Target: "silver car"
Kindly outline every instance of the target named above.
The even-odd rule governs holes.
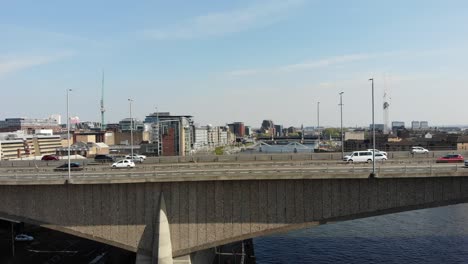
[[[411,152],[411,154],[424,154],[429,152],[428,150],[422,147],[416,146],[417,147],[412,147]]]

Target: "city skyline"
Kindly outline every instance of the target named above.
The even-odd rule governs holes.
[[[15,117],[44,118],[53,113],[66,117],[66,90],[70,88],[70,116],[79,116],[82,121],[100,121],[101,78],[103,68],[105,72],[105,94],[106,122],[114,123],[129,116],[127,98],[134,99],[133,114],[140,119],[155,111],[193,115],[196,123],[220,125],[237,121],[256,128],[265,118],[286,126],[316,126],[316,102],[320,100],[320,126],[338,127],[340,122],[339,93],[343,92],[343,123],[345,127],[368,126],[371,122],[371,95],[369,77],[375,80],[376,123],[383,123],[383,96],[385,88],[391,95],[389,121],[404,121],[408,127],[412,120],[426,120],[433,126],[466,125],[465,119],[460,110],[468,93],[466,86],[468,78],[464,72],[468,65],[466,14],[468,3],[461,1],[423,1],[380,3],[365,1],[346,3],[338,1],[267,0],[220,3],[215,1],[155,3],[149,1],[126,4],[110,2],[51,3],[19,2],[2,3],[0,11],[0,31],[5,42],[0,43],[0,88],[4,99],[0,108],[0,119]]]

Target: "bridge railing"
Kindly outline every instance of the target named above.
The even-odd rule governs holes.
[[[293,178],[304,176],[333,177],[338,176],[343,178],[368,174],[372,171],[371,167],[365,166],[331,167],[327,166],[318,168],[310,167],[299,168],[295,167],[287,168],[256,168],[236,169],[232,168],[228,169],[194,170],[138,171],[129,170],[125,171],[101,172],[92,172],[88,171],[72,172],[71,178],[77,180],[90,181],[94,180],[141,179],[161,179],[178,181],[198,179],[199,180],[206,180],[215,179],[218,177],[227,177],[230,179],[240,178],[239,179],[259,178],[266,179],[269,177],[275,178],[277,176],[290,176]],[[462,171],[468,173],[468,168],[457,164],[442,166],[430,166],[378,166],[376,169],[378,174],[407,175],[423,175],[428,176],[439,175],[442,173],[450,173]],[[0,173],[0,181],[14,181],[18,182],[27,181],[56,181],[65,180],[69,177],[67,173],[37,173],[24,173],[4,174]]]
[[[151,157],[147,158],[144,163],[157,165],[180,164],[217,163],[238,163],[261,162],[295,162],[299,161],[328,162],[326,161],[336,162],[341,160],[341,152],[334,152],[332,153],[299,153],[257,154],[216,155],[194,156]],[[449,151],[432,151],[428,153],[411,155],[409,151],[388,152],[388,161],[397,160],[416,160],[433,159],[448,154],[452,154],[457,153],[468,157],[468,151],[464,150],[451,150]],[[13,161],[0,161],[0,168],[21,167],[31,167],[35,168],[48,167],[55,167],[65,162],[65,160],[55,161],[25,160],[17,160]],[[78,162],[85,166],[91,166],[96,163],[91,159],[86,159],[82,160],[72,160]]]

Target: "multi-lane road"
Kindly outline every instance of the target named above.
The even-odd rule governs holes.
[[[55,167],[63,163],[63,161],[49,162],[36,161],[32,162],[22,162],[21,164],[9,163],[10,166],[0,166],[0,183],[7,184],[16,184],[36,182],[60,184],[67,179],[71,182],[87,182],[91,183],[98,182],[129,182],[152,181],[181,181],[192,180],[199,181],[210,180],[249,179],[320,178],[366,178],[372,170],[372,164],[358,163],[350,164],[337,160],[317,160],[283,161],[230,162],[180,163],[164,164],[152,162],[150,157],[146,162],[138,164],[134,169],[112,169],[110,164],[97,164],[90,160],[80,161],[85,165],[82,171],[72,172],[72,178],[68,179],[68,173],[63,171],[59,172],[54,171]],[[376,172],[383,177],[392,177],[397,175],[401,177],[468,175],[468,169],[462,164],[436,164],[434,158],[420,156],[415,158],[399,158],[377,162]]]

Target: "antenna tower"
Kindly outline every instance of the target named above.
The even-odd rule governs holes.
[[[389,91],[387,85],[387,77],[388,76],[384,75],[384,87],[383,106],[383,112],[384,118],[383,116],[384,126],[384,133],[387,134],[390,132],[389,125],[389,115],[390,99]]]
[[[104,69],[102,72],[102,91],[100,104],[101,120],[101,130],[105,130],[106,128],[104,116],[105,116],[104,98]]]

